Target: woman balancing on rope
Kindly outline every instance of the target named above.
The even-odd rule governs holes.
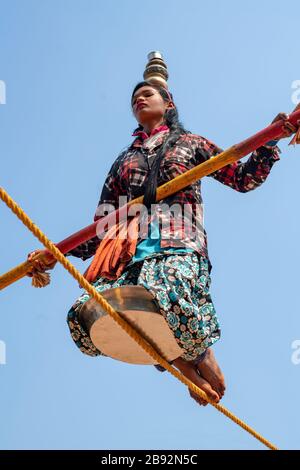
[[[139,125],[133,134],[134,140],[130,146],[118,156],[111,168],[104,184],[95,219],[101,219],[103,207],[110,205],[116,210],[119,206],[119,196],[126,196],[131,200],[143,194],[149,230],[143,238],[140,233],[135,240],[133,234],[123,243],[113,240],[113,251],[107,238],[101,241],[98,236],[67,253],[85,260],[96,254],[92,264],[85,275],[100,293],[107,289],[128,285],[140,285],[150,291],[176,340],[184,352],[181,357],[173,361],[173,365],[207,394],[212,401],[217,402],[223,397],[225,389],[224,377],[216,361],[211,347],[220,337],[219,324],[209,290],[211,282],[210,274],[212,266],[208,257],[206,232],[203,226],[203,214],[200,181],[155,204],[156,187],[223,151],[206,138],[191,133],[184,129],[178,119],[178,113],[171,94],[163,87],[148,80],[137,84],[133,91],[131,103],[133,113]],[[228,165],[208,175],[239,192],[248,192],[260,186],[267,178],[274,163],[280,159],[276,140],[254,151],[246,162],[239,161]],[[83,293],[69,311],[68,322],[73,340],[82,352],[92,356],[103,355],[94,345],[78,320],[78,312],[90,295]],[[35,269],[43,272],[50,267],[36,261]],[[287,136],[296,131],[287,122],[284,127]],[[199,404],[206,405],[206,401],[189,391],[191,395]],[[168,208],[184,208],[184,217]],[[131,223],[133,232],[137,230],[136,217]],[[285,113],[280,113],[274,120],[286,118]],[[103,251],[97,250],[101,242]],[[156,365],[158,369],[163,371],[163,367]]]

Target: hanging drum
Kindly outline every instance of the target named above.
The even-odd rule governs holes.
[[[108,303],[142,335],[157,351],[161,355],[168,361],[172,361],[181,356],[183,351],[177,343],[167,323],[164,318],[159,312],[153,296],[142,286],[123,286],[116,288],[111,288],[101,293]],[[94,345],[104,354],[112,358],[125,362],[135,364],[155,364],[157,363],[130,337],[96,301],[91,297],[82,307],[77,318],[89,335]]]

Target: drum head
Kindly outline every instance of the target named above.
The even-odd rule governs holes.
[[[177,343],[172,332],[164,318],[159,312],[157,305],[151,293],[146,290],[143,286],[124,286],[103,291],[101,294],[123,318],[127,320],[157,351],[161,355],[169,362],[181,356],[183,351]],[[157,364],[103,309],[93,298],[84,304],[79,314],[79,320],[87,331],[93,343],[101,352],[110,357],[125,362],[135,364]]]

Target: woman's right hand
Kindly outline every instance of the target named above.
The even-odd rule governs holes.
[[[278,121],[283,120],[283,123],[282,130],[284,134],[283,138],[289,137],[295,133],[296,133],[299,127],[295,126],[288,122],[289,116],[289,115],[283,112],[280,112],[273,120],[271,123],[272,124]],[[300,103],[296,105],[297,106],[293,109],[292,113],[300,109]]]
[[[31,272],[27,273],[27,276],[32,277],[33,273],[36,272],[40,272],[44,273],[46,271],[54,268],[57,262],[57,260],[56,259],[48,261],[39,259],[32,259],[37,255],[41,253],[45,253],[45,250],[36,250],[28,254],[27,261],[28,261],[32,264],[33,268]]]

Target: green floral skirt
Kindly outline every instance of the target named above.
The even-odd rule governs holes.
[[[184,351],[182,358],[188,361],[193,361],[220,338],[219,324],[209,290],[211,281],[209,267],[209,260],[195,252],[191,253],[154,255],[155,256],[133,264],[116,280],[112,281],[99,277],[93,284],[99,293],[107,289],[128,285],[139,285],[145,287],[153,296],[160,312],[164,317],[170,328],[178,344]],[[68,313],[67,321],[73,340],[82,352],[90,356],[105,355],[94,346],[87,333],[78,321],[78,313],[83,304],[91,297],[85,291],[77,300]]]

